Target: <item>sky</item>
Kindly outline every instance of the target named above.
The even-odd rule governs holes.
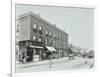
[[[62,30],[63,30],[68,33],[69,37],[68,38],[68,42],[76,46],[83,48],[94,49],[94,9],[90,8],[83,8],[63,7],[46,6],[42,6],[30,5],[18,5],[17,3],[16,8],[16,17],[18,17],[18,16],[31,11],[36,14],[40,14],[40,18],[41,17],[46,20],[52,24],[56,24],[56,26]]]

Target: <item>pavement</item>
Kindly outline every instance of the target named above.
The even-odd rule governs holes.
[[[67,58],[62,58],[60,59],[48,60],[44,61],[36,62],[21,64],[23,63],[16,63],[16,71],[17,73],[28,72],[37,72],[41,71],[39,72],[44,71],[49,71],[64,70],[71,70],[75,69],[73,70],[80,69],[90,69],[93,65],[94,60],[92,59],[86,59],[78,58],[71,60],[70,60]]]
[[[18,68],[22,67],[35,66],[48,64],[50,63],[50,60],[46,60],[42,61],[37,61],[26,63],[24,63],[16,61],[16,65]],[[70,60],[67,58],[61,58],[59,59],[52,59],[52,61],[51,59],[52,63],[61,63],[65,61],[66,62]]]

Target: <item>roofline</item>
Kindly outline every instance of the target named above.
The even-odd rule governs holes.
[[[67,35],[68,33],[61,29],[55,26],[57,25],[53,24],[52,24],[44,19],[38,15],[34,13],[31,11],[29,12],[28,12],[18,16],[18,19],[17,17],[16,21],[21,19],[22,18],[29,16],[32,16],[40,20],[45,23],[50,25],[55,28],[56,28],[62,32],[66,33]]]

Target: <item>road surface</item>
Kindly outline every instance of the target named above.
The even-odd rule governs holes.
[[[38,65],[34,65],[20,64],[16,64],[16,71],[17,73],[26,72],[34,72],[41,71],[39,72],[44,71],[50,71],[63,70],[71,70],[76,69],[74,70],[81,69],[91,69],[89,68],[93,66],[91,66],[93,63],[93,59],[88,60],[84,59],[75,59],[73,60],[69,60],[57,62],[51,62],[53,61],[43,64]],[[23,66],[24,65],[26,66]]]

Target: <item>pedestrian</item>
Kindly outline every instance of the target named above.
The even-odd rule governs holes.
[[[27,61],[29,64],[29,59],[30,59],[28,55],[27,57]]]
[[[23,63],[27,62],[26,61],[26,58],[24,56]]]

